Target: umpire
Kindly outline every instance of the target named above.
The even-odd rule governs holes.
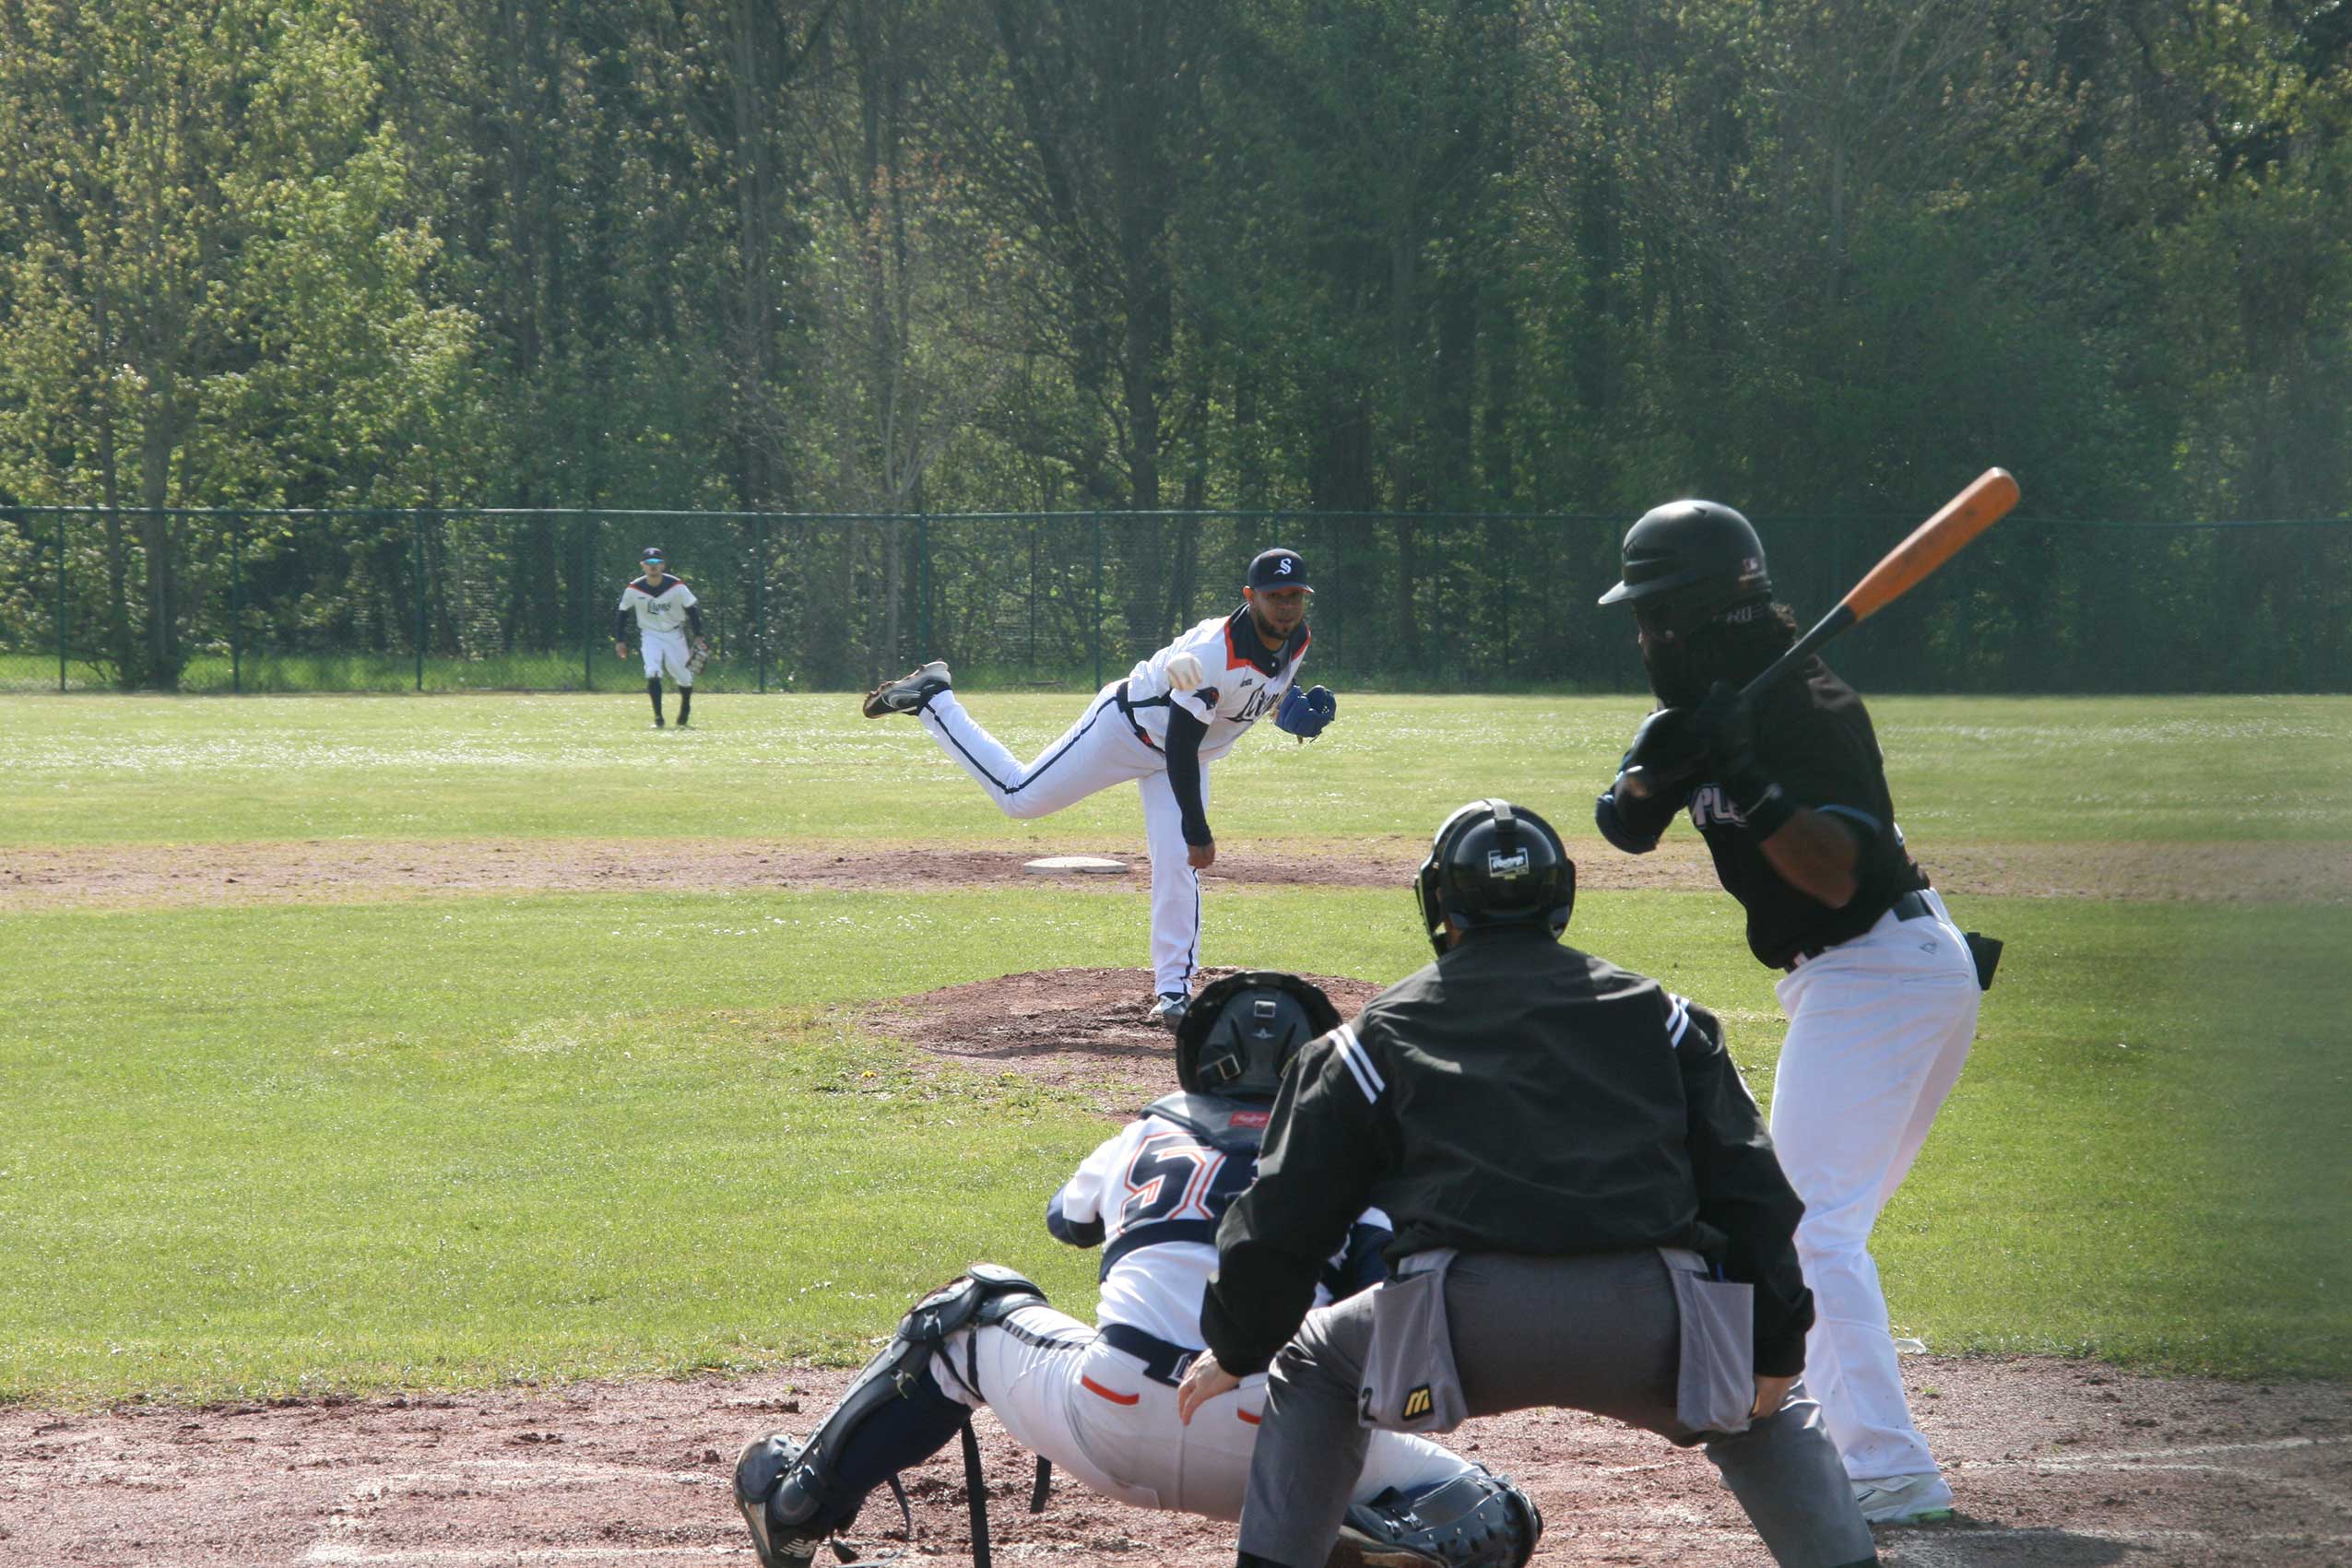
[[[1575,869],[1548,823],[1501,800],[1480,800],[1457,810],[1438,830],[1415,890],[1437,961],[1379,994],[1355,1020],[1306,1046],[1275,1101],[1256,1185],[1226,1212],[1201,1320],[1206,1344],[1179,1397],[1187,1412],[1271,1362],[1267,1402],[1241,1520],[1239,1564],[1313,1568],[1341,1540],[1348,1492],[1365,1452],[1365,1425],[1443,1432],[1467,1417],[1555,1405],[1607,1415],[1707,1450],[1779,1563],[1829,1568],[1877,1561],[1815,1405],[1796,1385],[1813,1311],[1791,1242],[1800,1208],[1709,1011],[1558,939],[1572,912]],[[1367,1205],[1394,1220],[1387,1284],[1307,1317],[1320,1262]],[[1524,1562],[1526,1552],[1490,1557],[1466,1540],[1463,1562]]]

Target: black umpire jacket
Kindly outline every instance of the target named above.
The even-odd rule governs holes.
[[[1556,941],[1534,926],[1476,931],[1440,960],[1378,995],[1354,1021],[1306,1045],[1284,1076],[1253,1185],[1227,1211],[1218,1230],[1219,1261],[1202,1307],[1203,1336],[1223,1368],[1241,1375],[1263,1369],[1305,1317],[1321,1268],[1367,1206],[1386,1210],[1396,1231],[1384,1254],[1390,1264],[1430,1247],[1540,1256],[1604,1255],[1667,1245],[1692,1248],[1720,1264],[1727,1277],[1754,1283],[1756,1371],[1771,1376],[1797,1373],[1814,1314],[1791,1239],[1802,1208],[1781,1171],[1757,1108],[1725,1051],[1714,1015],[1642,977]]]

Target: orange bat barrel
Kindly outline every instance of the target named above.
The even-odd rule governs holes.
[[[1858,623],[1915,586],[2017,504],[2020,491],[2015,479],[2006,470],[1994,466],[1984,473],[1921,525],[1875,565],[1841,600]]]
[[[1799,666],[1817,649],[1914,587],[2016,505],[2020,493],[2015,478],[2003,468],[1990,468],[1887,553],[1840,602],[1786,653],[1743,688],[1743,695],[1753,699]]]

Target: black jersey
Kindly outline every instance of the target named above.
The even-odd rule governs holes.
[[[1744,906],[1749,946],[1760,962],[1779,969],[1798,955],[1851,938],[1867,931],[1903,893],[1928,887],[1928,880],[1907,851],[1897,829],[1879,745],[1861,698],[1816,657],[1808,661],[1801,678],[1781,681],[1755,701],[1755,751],[1765,776],[1778,783],[1792,803],[1837,817],[1860,841],[1856,896],[1842,908],[1831,908],[1791,885],[1773,867],[1722,789],[1707,781],[1695,785],[1686,798],[1691,819],[1707,842],[1721,885]]]
[[[1318,1274],[1359,1212],[1377,1206],[1393,1223],[1389,1262],[1434,1247],[1558,1257],[1684,1246],[1717,1258],[1731,1277],[1753,1282],[1758,1370],[1794,1373],[1813,1315],[1791,1239],[1801,1209],[1711,1014],[1644,977],[1554,941],[1539,928],[1505,927],[1479,933],[1374,999],[1354,1021],[1306,1045],[1285,1074],[1259,1164],[1259,1181],[1227,1210],[1218,1229],[1219,1266],[1203,1305],[1203,1334],[1226,1370],[1245,1373],[1263,1367],[1308,1310]]]

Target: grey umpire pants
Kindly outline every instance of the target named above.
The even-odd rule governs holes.
[[[1653,1251],[1604,1256],[1541,1258],[1500,1254],[1461,1255],[1451,1267],[1446,1300],[1455,1358],[1469,1411],[1474,1417],[1531,1408],[1565,1407],[1606,1416],[1682,1441],[1697,1435],[1675,1419],[1680,1319],[1667,1270]],[[1357,1418],[1357,1396],[1372,1333],[1371,1291],[1311,1315],[1273,1362],[1242,1515],[1239,1545],[1246,1553],[1296,1568],[1324,1563],[1338,1533],[1369,1438]],[[1707,1441],[1705,1449],[1782,1568],[1835,1568],[1874,1561],[1873,1542],[1815,1404],[1799,1386],[1780,1411],[1741,1434]]]

